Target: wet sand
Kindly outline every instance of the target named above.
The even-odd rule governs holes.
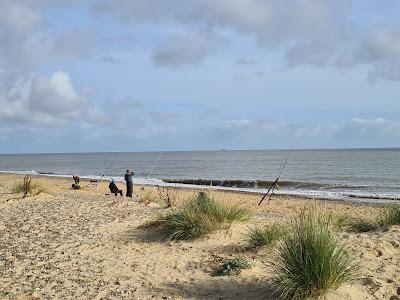
[[[297,198],[273,197],[270,203],[258,207],[259,195],[219,191],[208,191],[217,200],[246,205],[253,211],[253,218],[245,224],[233,224],[229,230],[222,230],[203,239],[187,242],[164,242],[157,232],[139,227],[163,213],[170,211],[161,204],[153,203],[146,205],[134,199],[106,195],[108,182],[93,185],[86,181],[82,182],[82,189],[77,191],[71,189],[72,180],[57,178],[36,178],[46,189],[46,193],[22,199],[20,195],[11,194],[10,184],[22,178],[15,175],[0,175],[0,299],[250,299],[279,299],[278,295],[273,295],[269,280],[272,276],[268,263],[272,256],[273,249],[265,248],[255,251],[244,251],[242,234],[253,224],[262,224],[277,220],[289,220],[303,208],[313,205],[344,215],[372,218],[379,207],[365,204],[358,205]],[[354,285],[344,287],[328,298],[333,299],[390,299],[400,293],[400,226],[394,226],[388,232],[379,231],[367,233],[339,233],[353,251],[362,265],[360,278]],[[238,276],[224,277],[212,277],[214,268],[227,258],[244,257],[251,263],[252,267]],[[195,194],[198,190],[180,189],[172,193],[175,199],[173,206],[178,207],[189,197]],[[154,196],[158,195],[156,187],[135,187],[135,194],[140,198],[151,190]],[[118,185],[125,191],[125,187]]]

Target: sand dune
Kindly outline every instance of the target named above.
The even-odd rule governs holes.
[[[42,178],[38,179],[47,189],[46,194],[21,199],[10,191],[9,183],[18,180],[16,175],[0,175],[0,298],[9,299],[280,299],[275,295],[269,282],[271,275],[268,265],[273,250],[243,251],[242,235],[251,223],[264,223],[279,219],[288,219],[304,207],[313,204],[342,214],[371,217],[378,208],[365,205],[355,205],[299,199],[273,198],[272,204],[256,207],[259,196],[212,191],[213,196],[222,201],[242,203],[254,210],[254,218],[247,224],[235,224],[228,230],[222,230],[205,239],[189,242],[164,242],[157,232],[139,227],[167,210],[159,205],[144,205],[130,199],[105,195],[107,191],[107,182],[96,186],[83,182],[84,189],[77,191],[70,190],[70,180]],[[359,258],[362,265],[360,278],[353,286],[345,286],[329,295],[328,299],[400,299],[400,226],[394,226],[390,230],[359,234],[341,233],[342,237]],[[215,267],[228,258],[244,257],[250,261],[252,268],[244,271],[240,276],[222,277],[211,276]],[[177,206],[195,191],[180,190],[173,205]],[[144,192],[137,188],[136,192],[141,196]],[[155,195],[155,188],[148,187],[144,190],[153,190]]]

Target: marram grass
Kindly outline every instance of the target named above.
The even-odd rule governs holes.
[[[277,223],[272,223],[274,224],[263,226],[255,226],[251,228],[247,232],[244,237],[247,243],[247,247],[251,249],[260,247],[265,246],[273,245],[284,236],[286,232],[284,225]]]
[[[168,238],[174,240],[192,240],[206,235],[221,228],[225,225],[232,223],[234,221],[247,221],[250,217],[250,211],[243,207],[225,205],[210,198],[205,193],[199,193],[197,196],[189,200],[187,204],[183,206],[180,210],[163,217],[163,228]]]
[[[25,184],[23,180],[21,180],[17,182],[12,186],[12,193],[16,194],[20,194],[21,193],[25,195],[35,196],[46,192],[46,189],[36,182],[31,182],[27,185],[28,184]]]
[[[377,221],[379,227],[383,229],[387,229],[391,226],[396,225],[400,225],[400,205],[391,205],[384,208],[383,209],[378,216]]]
[[[333,228],[332,219],[331,215],[311,209],[312,210],[302,212],[293,223],[291,227],[291,231],[283,238],[277,249],[277,255],[273,265],[276,276],[274,281],[277,289],[285,299],[305,299],[323,296],[326,292],[336,289],[342,285],[352,281],[357,277],[358,266],[349,250],[345,245],[337,236]]]
[[[396,225],[400,225],[400,205],[390,205],[381,209],[373,220],[369,220],[361,218],[359,218],[348,221],[347,227],[348,231],[361,233],[366,232],[378,230],[387,230],[391,226]]]

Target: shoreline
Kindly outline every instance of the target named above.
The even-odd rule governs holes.
[[[347,203],[359,205],[370,205],[381,206],[393,204],[400,204],[400,198],[377,197],[350,195],[346,197],[331,197],[318,194],[312,195],[311,192],[318,192],[318,190],[309,191],[310,194],[293,191],[282,191],[278,190],[274,192],[274,196],[301,199],[328,201],[345,204]],[[203,185],[179,183],[175,183],[176,180],[162,179],[148,179],[135,177],[136,182],[134,182],[134,186],[139,186],[158,187],[156,186],[168,187],[193,191],[199,190],[222,191],[248,195],[257,195],[261,197],[265,194],[268,189],[246,188],[227,187],[212,185]],[[35,172],[16,172],[0,171],[0,175],[7,175],[22,176],[26,174],[29,174],[35,177],[42,178],[67,179],[71,179],[72,183],[72,175],[66,175],[46,173],[46,174]],[[94,179],[100,182],[109,182],[113,177],[115,182],[124,183],[123,179],[115,179],[115,177],[109,176],[80,176],[82,182],[89,182],[90,179]]]

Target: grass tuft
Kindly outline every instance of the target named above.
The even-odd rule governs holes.
[[[264,226],[265,227],[256,226],[252,228],[245,234],[245,238],[247,242],[248,248],[252,249],[275,244],[279,240],[285,235],[285,228],[281,224],[277,223],[273,223],[272,225]]]
[[[355,279],[358,270],[358,266],[354,261],[353,257],[347,248],[338,238],[335,233],[333,223],[334,220],[331,215],[324,212],[317,212],[314,208],[309,211],[303,211],[292,224],[291,232],[284,237],[278,248],[276,260],[274,264],[275,272],[275,283],[278,290],[283,298],[292,299],[303,299],[322,296],[330,290],[334,290],[342,285]]]
[[[46,192],[46,189],[40,184],[36,182],[33,182],[31,176],[25,176],[23,179],[15,183],[12,188],[12,193],[17,194],[23,194],[25,198],[27,195],[31,196],[35,196]]]
[[[221,228],[225,225],[228,225],[234,221],[247,221],[250,217],[250,213],[248,209],[237,206],[228,206],[218,202],[208,196],[204,193],[200,193],[195,197],[190,199],[184,207],[178,211],[162,217],[162,222],[164,230],[169,239],[176,240],[192,240],[206,235],[216,230]]]
[[[250,268],[251,266],[247,261],[241,258],[238,258],[224,262],[224,264],[217,269],[216,274],[219,276],[224,276],[239,275],[242,271],[242,270]]]
[[[151,190],[148,190],[143,193],[144,194],[140,197],[139,201],[140,203],[144,203],[145,205],[149,205],[151,203],[159,203],[159,199],[155,196]]]
[[[387,229],[391,226],[396,225],[400,225],[400,205],[391,205],[389,206],[384,208],[379,215],[377,219],[377,222],[380,228],[385,229]]]
[[[362,218],[353,219],[348,221],[346,227],[348,231],[360,233],[373,231],[378,230],[387,230],[391,226],[396,225],[400,225],[400,205],[391,205],[381,209],[380,211],[373,220],[369,220]]]

